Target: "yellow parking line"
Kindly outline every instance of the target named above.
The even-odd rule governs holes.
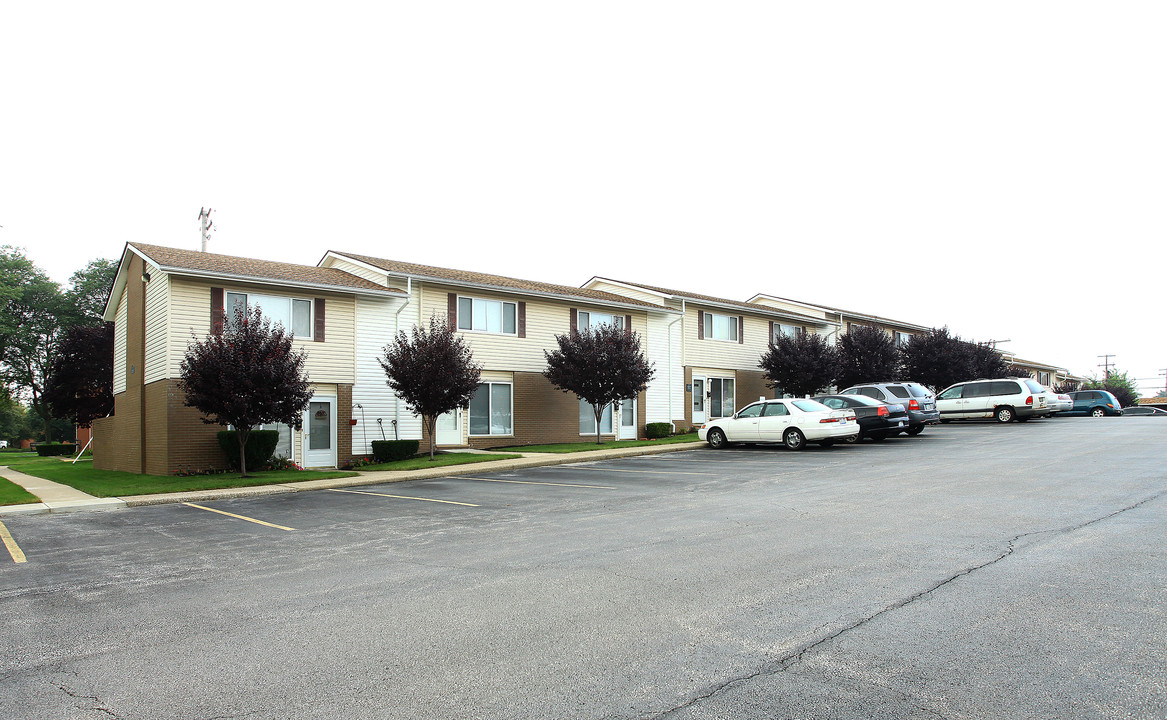
[[[15,563],[26,563],[26,558],[23,552],[19,547],[6,527],[0,521],[0,538],[3,542],[12,558]]]
[[[294,528],[283,526],[244,516],[207,507],[193,503],[185,502],[184,505],[195,508],[201,509],[231,517],[262,525],[287,531],[293,531]]]
[[[479,505],[467,503],[427,498],[389,494],[364,491],[357,491],[337,489],[333,488],[332,491],[356,494],[360,494],[401,499],[415,500],[471,507],[479,507]]]
[[[573,487],[599,489],[617,489],[616,487],[581,484],[554,483],[497,479],[460,476],[460,479],[474,480],[487,482],[510,483],[517,484],[540,485],[562,487]]]
[[[720,473],[708,472],[663,471],[638,470],[618,469],[604,467],[602,472],[620,472],[645,474],[692,475],[716,475]],[[547,466],[542,469],[556,469],[579,470],[580,466],[575,466],[559,465],[557,466]]]

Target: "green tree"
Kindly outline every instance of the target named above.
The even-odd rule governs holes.
[[[64,328],[78,325],[91,326],[98,326],[102,324],[104,311],[118,268],[117,260],[97,259],[89,262],[86,267],[74,273],[70,278],[70,288],[65,294],[67,315],[62,321]]]
[[[0,285],[4,288],[0,295],[0,382],[30,403],[30,407],[42,421],[45,442],[52,439],[51,407],[44,399],[45,382],[62,327],[62,318],[69,316],[68,306],[59,285],[51,280],[18,249],[6,246],[0,248]]]
[[[830,386],[837,376],[837,354],[835,348],[827,344],[823,335],[803,333],[795,336],[781,336],[770,342],[767,350],[761,357],[758,365],[765,373],[769,387],[776,388],[795,396],[811,395]]]
[[[597,445],[601,443],[601,419],[605,408],[619,401],[632,399],[645,389],[655,373],[653,366],[646,359],[642,351],[639,337],[636,333],[609,323],[604,323],[582,331],[572,329],[567,335],[556,335],[557,349],[544,352],[547,366],[542,374],[553,385],[565,393],[573,393],[592,406],[595,421]]]

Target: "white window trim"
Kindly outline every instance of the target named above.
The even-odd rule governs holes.
[[[707,312],[706,310],[704,317],[709,319],[709,333],[702,327],[704,340],[708,340],[732,343],[738,343],[740,335],[739,320],[738,316]],[[716,326],[716,317],[728,318],[731,321],[729,325],[733,328],[734,338],[718,338],[713,336]]]
[[[291,323],[294,318],[292,301],[303,301],[309,303],[308,324],[309,330],[307,334],[296,334],[294,339],[310,341],[314,339],[315,319],[315,302],[313,298],[277,295],[268,295],[264,293],[229,289],[225,287],[223,296],[224,314],[226,315],[225,324],[233,321],[234,308],[228,298],[232,295],[244,295],[247,309],[252,307],[251,296],[256,295],[260,297],[287,300],[289,311],[288,316]],[[290,327],[284,327],[285,331],[289,333],[293,332]]]
[[[616,328],[620,330],[624,329],[625,318],[624,314],[613,312],[601,312],[579,309],[577,313],[576,325],[578,330],[582,332],[584,329],[583,316],[588,316],[587,326],[589,330],[593,327],[591,320],[591,315],[602,315],[611,317]],[[599,323],[600,326],[607,323]]]
[[[510,425],[509,432],[496,434],[492,432],[484,434],[476,434],[469,431],[472,426],[470,416],[470,408],[468,407],[466,411],[466,417],[468,437],[514,437],[514,382],[493,381],[483,381],[478,384],[488,386],[487,392],[488,406],[488,428],[493,427],[490,421],[493,415],[493,394],[491,390],[494,385],[507,385],[510,389],[510,407],[509,411],[510,419]]]
[[[514,337],[518,337],[518,302],[465,295],[456,295],[456,331],[467,333],[494,335],[502,335]],[[461,303],[462,298],[470,300],[473,308],[473,301],[477,300],[485,302],[500,303],[503,307],[503,324],[505,328],[505,306],[510,305],[514,307],[515,329],[512,333],[501,330],[497,332],[487,330],[479,330],[461,327],[462,312]],[[470,323],[473,327],[473,310],[472,308]]]
[[[605,411],[611,411],[612,429],[608,431],[600,430],[600,436],[616,436],[618,431],[618,426],[616,414],[616,409],[612,403],[605,407]],[[596,434],[595,430],[587,432],[580,430],[579,437],[590,437],[594,438]],[[579,398],[581,406],[587,402],[581,398]],[[592,407],[590,403],[587,403],[588,407]],[[592,417],[594,421],[594,409]]]

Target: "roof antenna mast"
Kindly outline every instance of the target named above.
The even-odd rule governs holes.
[[[210,234],[212,230],[213,222],[210,218],[211,208],[201,208],[199,216],[201,236],[201,251],[205,253]]]

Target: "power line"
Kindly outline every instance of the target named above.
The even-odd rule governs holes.
[[[1105,377],[1109,378],[1111,372],[1110,369],[1112,364],[1110,361],[1110,359],[1117,356],[1113,354],[1103,354],[1096,357],[1104,358],[1104,363],[1098,364],[1098,367],[1105,367]]]

